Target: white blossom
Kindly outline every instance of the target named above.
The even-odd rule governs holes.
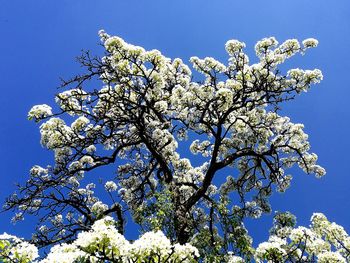
[[[108,206],[107,205],[102,203],[101,201],[98,201],[94,203],[91,208],[91,211],[97,215],[99,215],[106,211],[108,208]]]
[[[244,42],[241,42],[237,40],[230,40],[226,42],[225,47],[226,50],[229,55],[233,55],[237,52],[241,51],[246,46]]]
[[[32,107],[28,114],[28,119],[34,119],[37,121],[44,118],[48,117],[48,116],[52,115],[52,109],[49,105],[43,104],[41,105],[36,105]]]
[[[319,41],[313,38],[308,38],[304,40],[303,39],[302,43],[305,48],[310,48],[317,47],[319,42],[317,42]]]
[[[105,187],[106,191],[110,192],[118,190],[117,189],[117,185],[116,183],[112,181],[109,181],[105,183]]]

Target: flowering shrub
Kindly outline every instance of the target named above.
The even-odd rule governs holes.
[[[350,238],[346,231],[340,226],[333,222],[334,223],[329,222],[327,218],[322,213],[314,213],[311,219],[311,224],[310,228],[302,227],[293,228],[290,224],[275,226],[269,240],[260,244],[257,248],[255,253],[256,261],[259,262],[266,260],[269,262],[304,262],[335,263],[348,262],[350,255]],[[288,220],[288,218],[293,217],[290,213],[280,214],[274,218],[279,222]]]
[[[108,216],[95,222],[89,231],[79,233],[77,239],[71,244],[59,244],[52,247],[49,254],[39,262],[46,263],[102,262],[185,262],[199,262],[200,256],[197,248],[188,243],[183,245],[177,244],[171,244],[170,240],[160,231],[153,231],[145,233],[137,240],[129,243],[115,228],[115,221]],[[278,224],[288,221],[293,215],[286,213],[280,213],[275,216],[275,224],[269,240],[258,245],[254,253],[256,262],[312,262],[327,263],[335,263],[348,262],[350,255],[350,237],[343,228],[335,223],[330,223],[322,213],[316,213],[312,216],[310,228],[302,227],[293,227],[289,224]],[[38,250],[34,245],[10,235],[4,234],[0,236],[0,259],[4,262],[32,262],[39,257]],[[243,258],[228,252],[225,256],[225,262],[232,263],[246,262]],[[210,262],[205,259],[201,259],[205,262]]]
[[[114,225],[115,223],[111,217],[106,217],[95,222],[92,226],[90,231],[81,232],[73,243],[69,244],[59,244],[52,247],[48,256],[39,262],[45,263],[62,263],[85,262],[185,262],[196,262],[195,259],[199,257],[198,250],[190,244],[181,245],[179,244],[172,245],[161,231],[144,233],[139,239],[132,243],[128,242],[117,230]],[[33,245],[21,240],[16,237],[5,234],[0,236],[0,258],[5,262],[31,262],[39,257],[37,248]]]

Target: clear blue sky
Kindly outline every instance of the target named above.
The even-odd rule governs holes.
[[[293,170],[294,178],[291,188],[284,194],[274,194],[272,198],[273,210],[288,210],[296,214],[300,224],[307,225],[313,212],[323,212],[331,220],[343,225],[350,233],[350,170],[349,109],[350,86],[347,78],[350,74],[350,0],[328,0],[249,0],[180,0],[174,1],[130,0],[126,1],[110,0],[93,1],[89,0],[37,0],[33,1],[19,0],[0,0],[0,85],[1,89],[0,108],[2,115],[0,129],[0,201],[15,190],[14,182],[25,182],[31,165],[38,164],[45,165],[50,162],[52,153],[42,148],[39,143],[38,125],[26,120],[27,113],[33,104],[52,103],[60,77],[70,77],[81,70],[74,60],[82,49],[89,49],[98,54],[102,52],[97,35],[98,30],[103,28],[110,34],[119,35],[129,42],[150,49],[156,48],[171,58],[179,57],[186,61],[192,56],[213,56],[223,61],[227,59],[224,49],[225,42],[230,39],[238,39],[246,42],[248,54],[254,62],[253,47],[256,41],[266,36],[274,36],[281,41],[290,38],[304,39],[312,36],[320,41],[319,47],[289,62],[289,67],[319,68],[323,71],[324,81],[286,106],[283,113],[290,116],[293,122],[304,122],[306,131],[310,136],[312,150],[319,155],[319,163],[327,169],[327,174],[321,181],[298,170]],[[31,219],[14,226],[9,223],[10,214],[1,214],[0,219],[0,233],[4,231],[29,238]],[[258,221],[248,222],[249,230],[258,241],[264,238],[271,224],[271,217],[264,217]]]

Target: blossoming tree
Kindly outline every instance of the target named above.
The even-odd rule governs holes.
[[[265,38],[254,46],[259,63],[250,65],[248,56],[244,52],[245,44],[236,40],[228,40],[225,47],[229,57],[227,66],[211,57],[203,58],[191,57],[192,68],[204,77],[194,82],[190,68],[179,59],[170,60],[156,50],[147,51],[101,31],[100,36],[106,51],[102,58],[91,56],[88,51],[78,59],[87,72],[63,83],[64,91],[56,95],[56,106],[42,105],[33,106],[28,117],[40,123],[41,145],[54,152],[55,162],[52,166],[43,167],[36,165],[30,170],[30,178],[6,201],[5,210],[18,210],[14,220],[19,220],[28,214],[37,215],[40,219],[31,244],[12,236],[4,235],[0,238],[0,258],[5,261],[30,262],[38,256],[36,247],[52,246],[50,254],[41,262],[244,262],[253,260],[275,262],[346,262],[349,256],[350,240],[344,229],[334,223],[330,223],[323,214],[313,214],[311,228],[296,227],[293,215],[286,213],[276,213],[270,239],[253,249],[251,237],[242,222],[247,216],[256,218],[271,211],[269,197],[274,190],[283,192],[289,187],[292,177],[287,170],[296,165],[304,171],[322,177],[326,171],[316,163],[317,155],[311,152],[307,136],[303,131],[303,125],[292,123],[289,118],[279,114],[281,103],[289,101],[312,85],[322,80],[321,70],[290,69],[285,74],[278,68],[285,60],[319,44],[316,39],[306,39],[300,44],[295,38],[279,44],[275,38]],[[127,215],[140,226],[143,236],[131,243],[123,238]],[[115,178],[101,178],[105,194],[95,194],[100,186],[93,174],[103,166],[113,166],[116,172]]]

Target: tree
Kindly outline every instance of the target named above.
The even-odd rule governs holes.
[[[201,261],[211,262],[255,260],[312,262],[323,250],[316,252],[307,248],[309,239],[317,237],[329,243],[328,250],[339,241],[343,246],[336,256],[347,258],[348,237],[346,233],[336,242],[316,229],[300,231],[306,235],[292,237],[295,224],[290,214],[277,214],[270,241],[260,245],[256,251],[252,248],[252,240],[242,221],[248,217],[259,218],[262,214],[271,212],[269,197],[274,190],[285,192],[293,177],[285,172],[296,164],[306,173],[312,173],[321,178],[326,171],[316,163],[317,155],[310,152],[310,146],[302,124],[293,124],[288,117],[278,115],[281,106],[323,79],[319,69],[309,70],[291,69],[284,73],[278,68],[285,60],[319,44],[316,39],[306,39],[300,44],[295,38],[279,44],[273,36],[259,41],[254,48],[260,61],[252,66],[244,52],[245,44],[236,40],[228,40],[225,47],[230,59],[227,66],[212,58],[191,57],[192,66],[203,77],[194,82],[190,68],[179,59],[170,60],[156,50],[147,51],[101,31],[100,35],[105,51],[104,57],[95,57],[86,51],[78,60],[87,72],[62,83],[64,91],[56,95],[56,109],[45,104],[34,106],[28,114],[28,118],[40,122],[41,144],[54,152],[55,164],[47,167],[35,166],[30,170],[30,179],[6,201],[5,210],[18,210],[14,220],[20,220],[27,214],[34,214],[40,217],[32,242],[39,247],[65,243],[77,246],[67,250],[81,257],[89,256],[113,262],[123,262],[121,246],[114,251],[109,235],[81,246],[78,233],[100,233],[97,226],[121,238],[125,230],[126,218],[129,214],[145,234],[159,236],[151,240],[162,240],[166,243],[167,259],[157,254],[162,249],[156,248],[145,262],[194,260],[200,255]],[[97,196],[95,191],[97,179],[90,176],[102,166],[114,166],[117,173],[114,178],[102,178],[106,194]],[[135,255],[133,248],[135,241],[123,253]],[[9,242],[9,247],[15,247],[18,242]],[[101,88],[96,90],[97,79]],[[55,245],[56,250],[64,246]]]

